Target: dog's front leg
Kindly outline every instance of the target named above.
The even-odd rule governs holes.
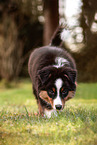
[[[44,108],[42,107],[40,99],[38,97],[38,105],[39,115],[44,116]]]

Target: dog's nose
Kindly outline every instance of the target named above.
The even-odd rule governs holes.
[[[62,109],[62,105],[58,104],[59,105],[55,105],[55,106],[57,110],[61,110]]]

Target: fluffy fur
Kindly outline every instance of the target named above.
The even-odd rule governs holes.
[[[30,77],[32,81],[33,86],[33,90],[35,97],[36,97],[39,110],[39,114],[44,115],[44,114],[50,118],[52,113],[56,115],[56,110],[63,110],[65,103],[65,102],[73,97],[74,97],[75,92],[76,88],[76,67],[75,63],[73,59],[69,53],[63,49],[59,47],[52,46],[52,45],[56,45],[60,46],[60,45],[62,41],[59,35],[62,30],[61,27],[59,30],[58,28],[52,39],[50,45],[38,48],[33,51],[30,56],[28,65],[28,69]],[[64,35],[67,35],[67,33],[68,32],[64,31],[65,34]],[[63,31],[62,34],[63,35]]]

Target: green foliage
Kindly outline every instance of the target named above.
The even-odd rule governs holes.
[[[67,101],[64,111],[60,113],[58,113],[58,116],[52,116],[50,119],[37,116],[37,115],[34,114],[37,112],[37,105],[35,100],[32,94],[31,85],[32,84],[28,81],[21,81],[15,85],[15,83],[14,83],[10,85],[14,87],[7,88],[3,86],[0,90],[0,145],[12,145],[14,142],[14,145],[55,145],[96,145],[97,143],[97,98],[96,100],[97,92],[97,83],[95,84],[79,84],[75,98],[69,101]]]

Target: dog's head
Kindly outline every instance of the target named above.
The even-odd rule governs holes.
[[[38,76],[40,84],[39,85],[39,94],[40,98],[41,98],[51,105],[53,109],[62,110],[64,108],[65,102],[66,101],[71,98],[74,97],[75,92],[76,88],[76,70],[72,69],[68,67],[64,67],[66,66],[60,68],[56,68],[51,66],[52,67],[48,66],[50,67],[46,67],[39,71],[38,72]]]

